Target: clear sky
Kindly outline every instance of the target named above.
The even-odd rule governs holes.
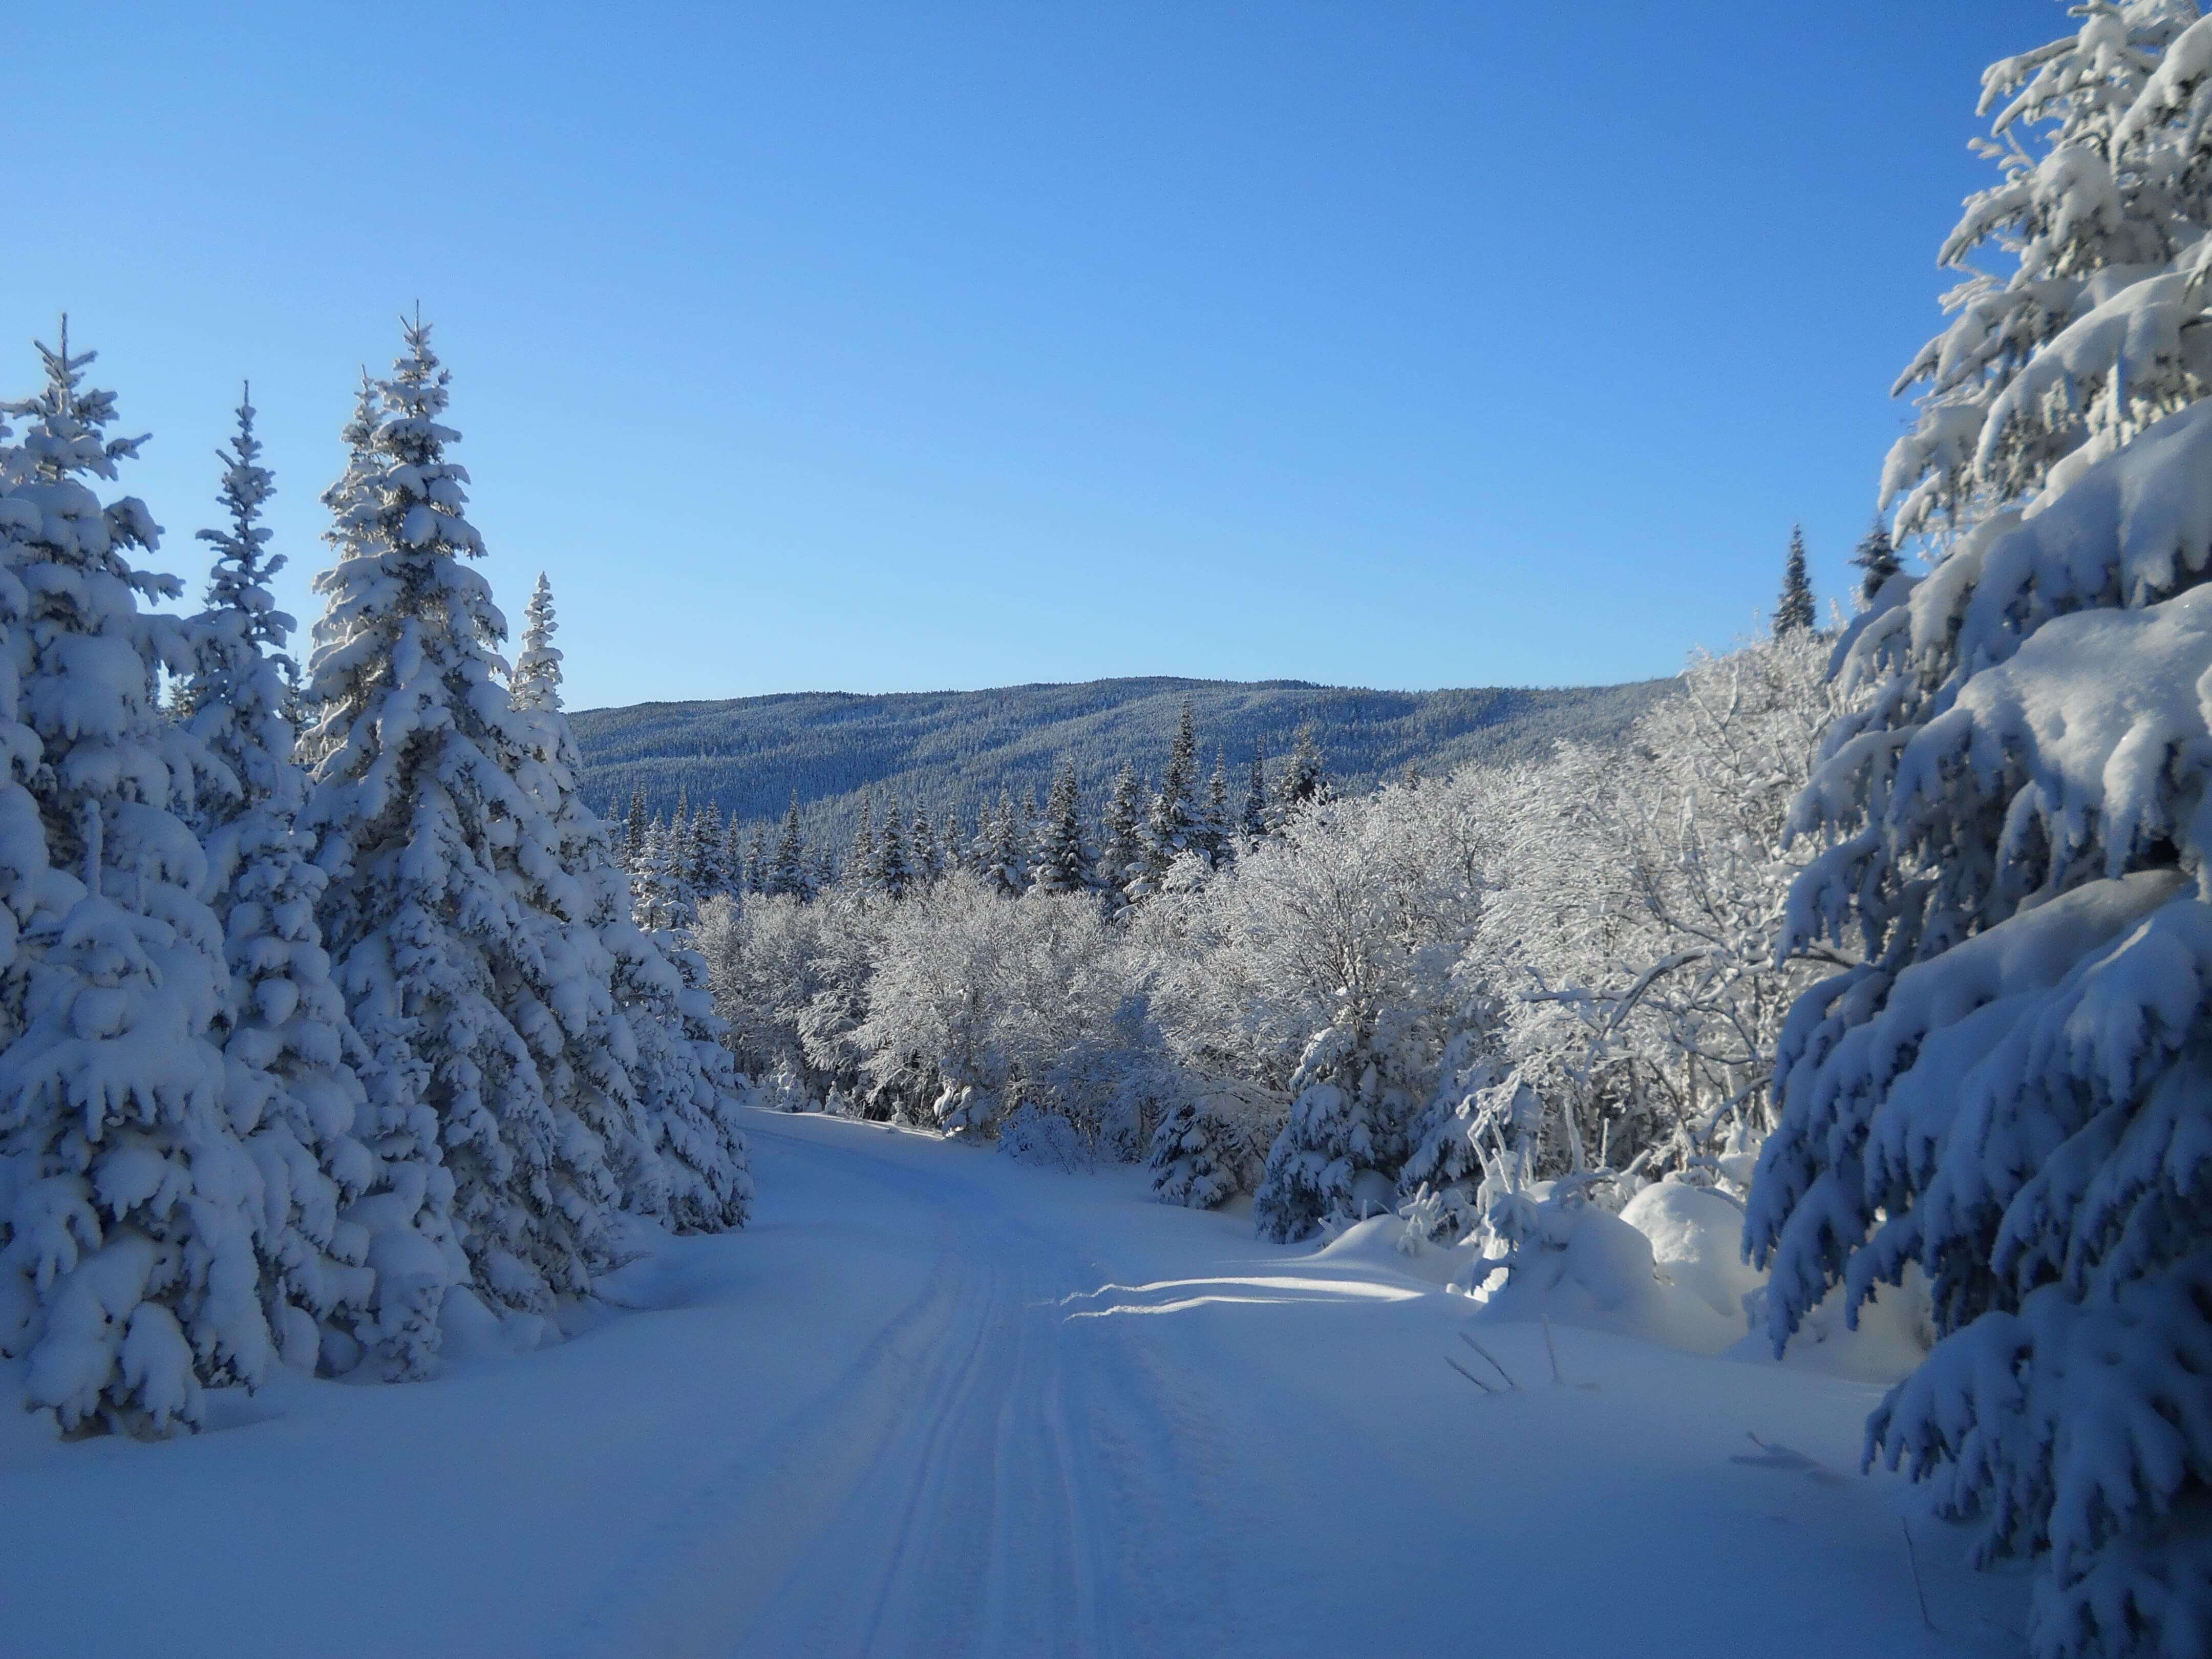
[[[1839,592],[1902,407],[1888,385],[1938,321],[1936,246],[1984,167],[1966,155],[1980,68],[2068,27],[2045,0],[1703,0],[957,3],[193,4],[11,5],[0,76],[15,161],[0,295],[0,388],[20,396],[62,307],[149,450],[125,477],[167,528],[163,563],[199,586],[218,443],[248,375],[276,477],[282,599],[307,623],[320,512],[358,366],[390,363],[398,311],[419,300],[448,365],[492,580],[514,618],[541,568],[556,584],[574,706],[786,690],[956,688],[1148,672],[1416,687],[1603,682],[1673,672],[1693,645],[1725,646],[1771,600],[1791,521],[1804,521],[1823,597]]]

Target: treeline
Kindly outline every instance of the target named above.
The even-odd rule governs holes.
[[[951,692],[860,696],[816,693],[585,710],[572,715],[592,799],[619,817],[641,791],[649,813],[669,818],[679,797],[775,837],[795,791],[807,841],[840,854],[851,844],[863,801],[897,793],[905,808],[921,807],[933,821],[957,809],[969,830],[1002,789],[1042,802],[1060,768],[1073,765],[1087,812],[1099,813],[1125,762],[1153,781],[1164,772],[1182,702],[1193,703],[1206,759],[1225,748],[1240,787],[1249,756],[1262,749],[1279,767],[1302,726],[1310,726],[1340,790],[1361,794],[1414,766],[1436,775],[1468,765],[1541,758],[1561,740],[1614,744],[1668,682],[1583,688],[1378,691],[1281,682],[1239,683],[1158,678]]]
[[[279,1365],[330,1375],[425,1376],[451,1321],[502,1317],[518,1342],[551,1332],[643,1221],[683,1230],[738,1225],[750,1201],[744,1146],[730,1117],[738,1082],[696,959],[680,938],[640,928],[606,828],[585,805],[560,695],[551,594],[541,576],[511,671],[448,428],[447,382],[418,320],[390,377],[360,386],[343,477],[325,494],[331,561],[314,581],[325,606],[303,672],[267,583],[283,562],[259,518],[272,489],[246,400],[220,466],[226,526],[199,532],[215,555],[204,609],[189,617],[147,611],[183,585],[133,562],[157,545],[154,518],[136,498],[99,495],[143,441],[109,437],[116,402],[82,380],[93,356],[41,347],[46,383],[0,423],[0,1353],[27,1360],[27,1398],[70,1432],[158,1433],[200,1422],[209,1387],[261,1382]]]
[[[795,792],[774,842],[763,826],[725,823],[716,802],[696,807],[681,794],[671,817],[649,813],[642,787],[634,791],[622,820],[620,854],[631,876],[641,918],[660,927],[690,927],[705,902],[721,896],[787,896],[803,902],[835,890],[901,900],[946,878],[969,874],[1005,897],[1030,892],[1098,894],[1109,915],[1164,886],[1176,861],[1189,854],[1205,871],[1224,867],[1244,848],[1279,831],[1306,806],[1334,793],[1312,727],[1300,727],[1287,760],[1271,774],[1264,750],[1255,751],[1247,770],[1232,783],[1226,753],[1218,753],[1210,779],[1200,781],[1194,703],[1186,699],[1160,784],[1149,789],[1132,761],[1124,763],[1097,823],[1087,821],[1073,763],[1058,767],[1042,810],[1030,790],[1017,803],[1010,787],[968,813],[949,807],[937,823],[920,804],[907,811],[896,792],[863,796],[857,825],[842,855],[828,843],[808,845]]]
[[[1338,1219],[1421,1203],[1434,1237],[1459,1237],[1479,1218],[1475,1115],[1504,1080],[1540,1091],[1549,1115],[1525,1125],[1538,1170],[1712,1171],[1771,1124],[1770,1061],[1780,1017],[1809,968],[1772,962],[1789,883],[1803,858],[1784,848],[1786,811],[1833,708],[1825,676],[1827,640],[1793,615],[1770,641],[1692,665],[1680,690],[1636,723],[1626,753],[1571,745],[1547,763],[1405,780],[1364,796],[1338,799],[1310,741],[1271,781],[1255,767],[1234,785],[1224,763],[1199,781],[1195,726],[1187,708],[1161,784],[1144,793],[1130,768],[1097,823],[1084,822],[1068,773],[1030,822],[1004,796],[976,835],[922,860],[936,834],[899,811],[849,853],[835,883],[816,883],[793,822],[759,880],[703,901],[698,933],[742,1066],[785,1103],[941,1127],[1066,1158],[1149,1158],[1163,1197],[1209,1206],[1252,1192],[1263,1231],[1292,1240]]]

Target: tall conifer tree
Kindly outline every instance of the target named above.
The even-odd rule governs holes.
[[[1815,606],[1807,565],[1807,553],[1801,526],[1793,526],[1785,562],[1784,580],[1772,623],[1773,636],[1779,641],[1793,632],[1812,629],[1815,621]]]
[[[607,1183],[599,1148],[562,1136],[540,1066],[558,1050],[555,978],[535,912],[559,855],[556,830],[519,776],[532,759],[535,732],[500,684],[505,623],[471,562],[485,550],[465,514],[466,474],[446,453],[459,434],[442,422],[448,384],[419,320],[405,326],[404,354],[378,391],[381,408],[360,487],[332,532],[339,558],[315,583],[326,603],[308,676],[318,713],[315,781],[301,819],[331,880],[323,903],[324,928],[355,1020],[390,1091],[372,1116],[380,1152],[406,1170],[372,1247],[385,1306],[407,1330],[393,1356],[401,1370],[419,1370],[434,1344],[434,1316],[445,1286],[464,1281],[513,1309],[544,1310],[556,1296],[582,1294],[606,1248],[594,1197]]]
[[[107,440],[114,398],[82,383],[91,354],[70,355],[65,321],[57,349],[44,348],[45,391],[6,411],[27,419],[27,443],[0,456],[1,730],[11,766],[0,800],[0,867],[7,874],[4,994],[8,1047],[0,1054],[0,1353],[26,1359],[28,1400],[55,1410],[64,1427],[101,1425],[145,1433],[201,1421],[206,1385],[265,1376],[277,1348],[258,1290],[265,1250],[284,1231],[270,1228],[258,1170],[231,1116],[217,1025],[230,986],[219,921],[204,902],[205,857],[184,815],[213,763],[199,739],[155,707],[156,676],[189,671],[191,631],[178,618],[142,612],[139,600],[174,598],[178,582],[135,569],[130,555],[157,545],[158,527],[135,497],[103,503],[88,480],[110,481],[143,440]]]
[[[274,492],[254,431],[251,398],[242,397],[231,450],[218,454],[229,527],[198,532],[216,551],[189,684],[190,728],[222,769],[203,799],[200,817],[214,908],[222,926],[230,981],[216,1025],[226,1054],[230,1120],[256,1125],[246,1141],[262,1175],[264,1258],[261,1294],[287,1362],[312,1370],[323,1352],[323,1330],[337,1332],[333,1357],[345,1355],[366,1332],[362,1316],[368,1280],[344,1222],[348,1207],[378,1182],[377,1161],[352,1133],[368,1115],[367,1097],[352,1061],[363,1052],[331,971],[314,914],[326,883],[295,823],[307,792],[290,716],[298,669],[286,650],[294,620],[276,609],[268,584],[285,558],[268,553],[261,507]]]

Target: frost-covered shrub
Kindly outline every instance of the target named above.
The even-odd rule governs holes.
[[[1677,694],[1638,719],[1624,756],[1569,748],[1547,764],[1516,769],[1491,806],[1490,890],[1457,978],[1462,1000],[1454,1030],[1474,1066],[1514,1071],[1549,1107],[1534,1158],[1541,1176],[1603,1165],[1653,1174],[1698,1168],[1729,1132],[1762,1133],[1771,1120],[1769,1081],[1775,1043],[1791,998],[1821,969],[1850,959],[1825,944],[1787,958],[1778,956],[1790,881],[1818,850],[1809,836],[1790,841],[1790,805],[1808,776],[1820,734],[1853,695],[1827,678],[1828,640],[1801,629],[1690,663]]]
[[[999,1124],[997,1143],[1000,1150],[1018,1163],[1073,1172],[1091,1167],[1096,1161],[1094,1149],[1066,1115],[1024,1102],[1009,1112]]]

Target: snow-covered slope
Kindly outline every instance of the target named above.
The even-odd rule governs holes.
[[[1479,1338],[1519,1388],[1485,1394],[1445,1364],[1474,1304],[1439,1290],[1367,1226],[1324,1250],[1255,1244],[1249,1218],[1144,1203],[1137,1171],[1052,1175],[921,1135],[830,1119],[749,1114],[763,1198],[747,1231],[671,1243],[612,1281],[633,1310],[553,1350],[514,1356],[485,1344],[438,1381],[383,1389],[287,1379],[254,1398],[215,1396],[213,1433],[165,1443],[56,1443],[34,1419],[0,1408],[0,1513],[15,1518],[0,1559],[0,1651],[11,1655],[344,1656],[1261,1655],[1881,1656],[2012,1651],[2009,1582],[1968,1575],[1951,1534],[1920,1519],[1902,1480],[1855,1473],[1862,1424],[1879,1387],[1739,1358],[1696,1358],[1595,1330],[1482,1321]],[[1905,1561],[1908,1514],[1935,1633],[1923,1626]]]

